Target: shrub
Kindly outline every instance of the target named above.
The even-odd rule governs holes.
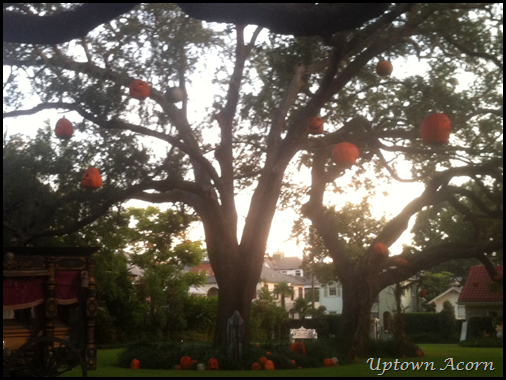
[[[454,308],[452,304],[448,301],[443,302],[443,309],[438,315],[438,322],[439,332],[442,336],[446,340],[450,338],[456,331],[456,324]]]
[[[503,347],[503,339],[495,338],[472,338],[465,341],[463,341],[459,342],[459,346],[466,347]]]
[[[482,338],[485,333],[491,336],[495,336],[496,332],[492,322],[492,317],[471,317],[468,322],[467,333],[467,339],[478,338]]]

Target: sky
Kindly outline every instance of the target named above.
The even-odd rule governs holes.
[[[422,193],[424,187],[420,184],[391,182],[392,184],[377,189],[377,196],[372,199],[373,216],[379,217],[386,213],[387,219],[397,214],[412,200]],[[274,218],[266,252],[271,254],[279,250],[283,252],[288,256],[297,256],[302,257],[302,246],[298,246],[295,239],[290,239],[293,222],[297,215],[292,211],[278,211]],[[49,119],[54,122],[65,114],[69,120],[79,120],[78,116],[71,113],[48,110],[35,115],[4,119],[4,134],[8,128],[8,133],[21,133],[29,135],[34,135],[38,129],[42,127],[44,120]],[[394,70],[391,76],[399,79],[409,75],[415,72],[420,73],[427,68],[415,58],[410,57],[406,60],[394,61]],[[202,91],[203,77],[193,82],[198,82],[199,87],[198,91],[189,90],[189,114],[196,113],[202,104],[211,104],[214,91]],[[346,202],[359,203],[365,194],[358,191],[337,197],[326,193],[326,198],[330,204],[342,205]],[[239,217],[239,235],[242,228],[249,206],[251,191],[249,193],[245,192],[237,197],[237,205]],[[409,244],[411,240],[410,226],[401,237],[390,249],[393,255],[402,251],[402,244]],[[203,229],[199,226],[195,226],[190,233],[191,238],[197,240],[204,240]],[[145,202],[137,201],[129,201],[126,206],[143,207],[150,205]],[[305,176],[309,181],[309,170],[299,175],[298,180],[303,181]],[[27,101],[24,108],[28,108],[34,105]],[[461,85],[465,85],[466,80],[462,77]],[[167,145],[157,147],[164,151]],[[4,68],[4,78],[6,74],[6,68]],[[405,167],[407,173],[410,167]],[[348,175],[352,175],[352,169]],[[403,177],[409,177],[408,173]],[[411,223],[416,219],[412,218]],[[398,171],[402,175],[402,170]],[[385,197],[384,193],[389,193]]]

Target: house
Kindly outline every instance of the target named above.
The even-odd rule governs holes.
[[[484,317],[482,316],[497,317],[503,315],[503,295],[502,288],[492,281],[484,266],[473,266],[470,270],[464,286],[457,302],[458,305],[465,308],[466,321],[462,324],[461,340],[465,340],[467,335],[467,321],[473,317]],[[503,276],[503,266],[498,264],[495,268],[499,276]]]
[[[375,300],[371,309],[371,319],[379,319],[379,332],[380,336],[391,332],[391,322],[396,310],[395,296],[394,293],[395,286],[391,285],[381,291]],[[320,287],[320,305],[325,306],[327,314],[342,314],[343,304],[343,299],[342,294],[343,290],[341,284],[338,280],[337,282],[331,282]],[[414,277],[400,283],[404,289],[401,298],[401,309],[405,312],[415,312],[422,311],[421,304],[421,300],[418,294],[419,281],[419,277]]]
[[[314,288],[317,293],[319,284],[313,280],[302,277],[303,271],[300,267],[301,259],[296,257],[284,257],[284,253],[278,252],[278,255],[274,254],[272,258],[266,258],[264,263],[253,299],[256,299],[258,292],[263,288],[267,288],[272,294],[278,283],[285,282],[289,284],[293,289],[294,293],[292,297],[285,297],[285,309],[288,311],[293,308],[294,299],[306,297]],[[200,272],[205,271],[208,276],[205,285],[201,286],[197,289],[193,289],[194,293],[205,294],[209,297],[218,296],[219,291],[215,277],[211,275],[212,269],[207,261],[203,261],[199,266],[191,268],[192,272]],[[278,306],[281,306],[281,296],[273,294],[277,301]],[[317,302],[315,302],[315,309],[321,305]]]
[[[438,312],[442,311],[444,302],[448,301],[454,306],[455,312],[455,318],[458,320],[464,320],[466,317],[465,310],[465,306],[457,304],[459,298],[462,291],[462,287],[457,286],[453,286],[431,300],[428,301],[427,304],[431,304],[435,306],[435,311]]]
[[[300,277],[304,277],[304,272],[301,267],[302,261],[299,257],[285,257],[283,252],[278,251],[278,252],[273,253],[271,257],[266,257],[264,262],[266,266],[277,271],[282,274],[285,274]]]

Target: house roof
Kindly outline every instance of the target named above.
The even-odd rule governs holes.
[[[262,271],[260,276],[260,280],[273,283],[286,282],[296,285],[303,285],[305,282],[303,277],[297,276],[293,276],[279,273],[275,270],[265,266],[263,266]]]
[[[274,269],[279,270],[284,270],[299,269],[302,263],[302,260],[298,257],[285,257],[280,260],[273,260],[274,265]]]
[[[460,294],[462,290],[462,288],[453,286],[448,289],[431,300],[427,302],[428,304],[435,303],[435,301],[447,294],[451,292],[456,292]]]
[[[458,301],[459,303],[470,302],[502,302],[502,292],[490,292],[489,284],[493,283],[484,266],[472,266]],[[503,265],[499,265],[494,267],[501,277],[503,273]]]
[[[259,282],[263,281],[273,283],[285,282],[289,283],[293,285],[306,285],[311,283],[310,278],[309,280],[299,276],[295,276],[283,274],[280,273],[275,270],[263,265],[259,280]],[[213,284],[217,283],[214,276],[211,276],[206,279],[206,284]]]

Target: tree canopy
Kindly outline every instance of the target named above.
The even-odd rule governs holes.
[[[252,295],[259,279],[272,219],[278,206],[299,209],[317,231],[343,285],[343,332],[356,338],[350,355],[361,354],[363,338],[369,323],[371,303],[381,289],[451,259],[474,258],[482,262],[493,278],[496,274],[489,255],[502,252],[502,236],[481,234],[480,241],[433,240],[395,256],[377,256],[375,243],[390,247],[408,227],[410,218],[431,207],[449,207],[469,220],[486,218],[502,224],[502,166],[502,4],[494,3],[397,3],[355,29],[329,33],[325,38],[262,34],[261,28],[247,28],[243,25],[210,26],[187,16],[172,4],[142,4],[78,40],[54,46],[4,44],[4,65],[12,71],[4,79],[4,118],[34,114],[45,109],[66,110],[77,128],[76,139],[58,143],[48,130],[42,131],[41,146],[56,145],[62,150],[74,150],[74,160],[66,162],[62,153],[40,166],[20,165],[20,172],[32,179],[34,188],[50,187],[53,199],[52,216],[42,224],[27,225],[15,211],[21,204],[8,204],[11,215],[3,224],[22,242],[74,232],[106,213],[112,205],[131,199],[185,203],[197,213],[204,226],[207,250],[220,291],[215,343],[226,342],[226,322],[236,309],[244,318],[247,342]],[[361,244],[350,244],[350,224],[341,211],[333,208],[332,188],[337,196],[350,186],[370,192],[383,180],[420,182],[426,189],[409,203],[399,214],[377,226],[369,226]],[[447,114],[453,129],[448,144],[428,144],[420,138],[419,126],[424,117],[435,112]],[[361,155],[354,165],[335,163],[331,158],[334,145],[344,142],[355,144]],[[80,188],[80,176],[89,165],[99,167],[105,178],[103,188],[90,191]],[[10,5],[17,12],[49,15],[61,12],[63,5]],[[253,193],[244,225],[238,221],[236,194],[247,187]],[[134,78],[146,81],[150,87],[149,97],[141,101],[130,98],[128,89]],[[308,135],[308,120],[316,115],[326,119],[324,134]],[[37,105],[28,109],[19,79],[25,72]],[[384,77],[376,75],[375,65],[384,59],[394,63],[393,75]],[[308,183],[297,183],[294,173],[304,167],[309,167]],[[210,103],[194,105],[194,99],[209,92]],[[163,154],[152,152],[153,140],[163,144]],[[406,76],[395,74],[399,69],[413,66]],[[183,98],[176,100],[171,95],[176,87]],[[407,174],[397,169],[407,163],[410,170]],[[438,214],[427,215],[441,226]],[[416,68],[415,62],[423,64],[426,70]],[[212,76],[212,86],[203,85]],[[23,156],[23,147],[14,148]]]

